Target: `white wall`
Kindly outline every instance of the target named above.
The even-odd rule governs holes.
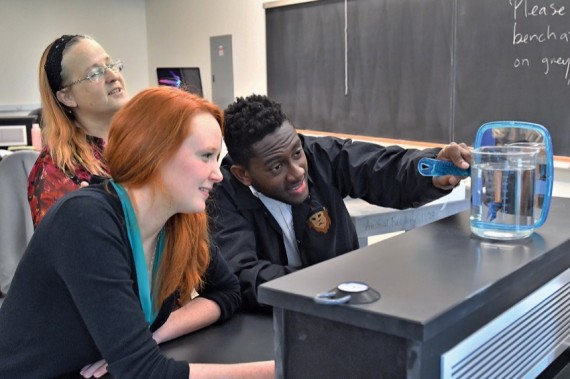
[[[200,68],[205,98],[211,100],[210,37],[231,34],[232,38],[234,81],[234,96],[244,96],[254,93],[267,94],[265,32],[265,14],[262,0],[146,0],[150,79],[151,85],[156,85],[155,67],[191,66]]]
[[[133,94],[148,86],[148,56],[145,1],[141,0],[99,0],[95,1],[77,0],[0,0],[0,110],[8,110],[16,106],[30,107],[39,105],[40,101],[38,87],[38,66],[41,55],[46,46],[62,34],[87,34],[93,36],[107,51],[113,57],[125,60],[125,69],[124,74],[129,92]]]
[[[145,88],[156,85],[155,69],[159,66],[198,66],[201,70],[205,97],[211,100],[211,79],[209,44],[210,36],[232,34],[234,73],[234,91],[236,96],[244,96],[254,92],[266,94],[265,19],[262,0],[0,0],[0,111],[12,111],[32,109],[40,104],[38,85],[38,66],[41,55],[47,45],[62,34],[90,34],[115,58],[122,58],[125,62],[124,76],[131,96]]]

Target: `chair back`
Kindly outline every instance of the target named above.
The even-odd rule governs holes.
[[[34,231],[27,195],[27,178],[39,154],[37,151],[26,150],[13,153],[4,157],[0,162],[0,294],[7,295],[16,268]],[[0,297],[0,306],[2,299]]]

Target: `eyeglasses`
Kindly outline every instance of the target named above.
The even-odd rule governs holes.
[[[120,60],[116,60],[111,63],[107,65],[94,67],[89,72],[86,77],[75,81],[61,88],[69,88],[78,83],[88,80],[95,83],[100,81],[104,76],[107,69],[112,70],[115,74],[121,72],[125,64]]]

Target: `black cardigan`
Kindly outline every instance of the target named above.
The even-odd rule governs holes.
[[[54,206],[38,226],[19,265],[9,292],[0,311],[0,378],[39,378],[56,377],[69,372],[78,372],[83,366],[104,358],[109,365],[109,371],[114,377],[125,378],[188,378],[188,363],[174,361],[163,356],[150,334],[164,323],[173,309],[175,293],[163,303],[156,320],[150,328],[146,322],[139,302],[135,268],[120,202],[113,189],[103,183],[78,190],[67,195]],[[231,316],[240,304],[239,284],[220,254],[214,249],[211,254],[211,261],[205,277],[205,286],[200,292],[200,296],[213,300],[220,306],[223,320]]]

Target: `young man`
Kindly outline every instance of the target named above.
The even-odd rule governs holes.
[[[311,137],[298,134],[277,103],[264,96],[254,95],[239,99],[226,109],[224,139],[229,153],[222,162],[223,181],[215,188],[213,201],[209,206],[213,239],[240,280],[244,308],[257,309],[264,307],[257,302],[257,287],[262,283],[353,250],[359,247],[355,229],[343,200],[347,196],[363,199],[373,204],[400,209],[419,206],[443,196],[459,183],[461,177],[447,176],[434,178],[420,176],[416,168],[420,158],[427,157],[451,160],[461,168],[469,168],[470,155],[466,145],[452,143],[443,149],[409,150],[329,137]]]

